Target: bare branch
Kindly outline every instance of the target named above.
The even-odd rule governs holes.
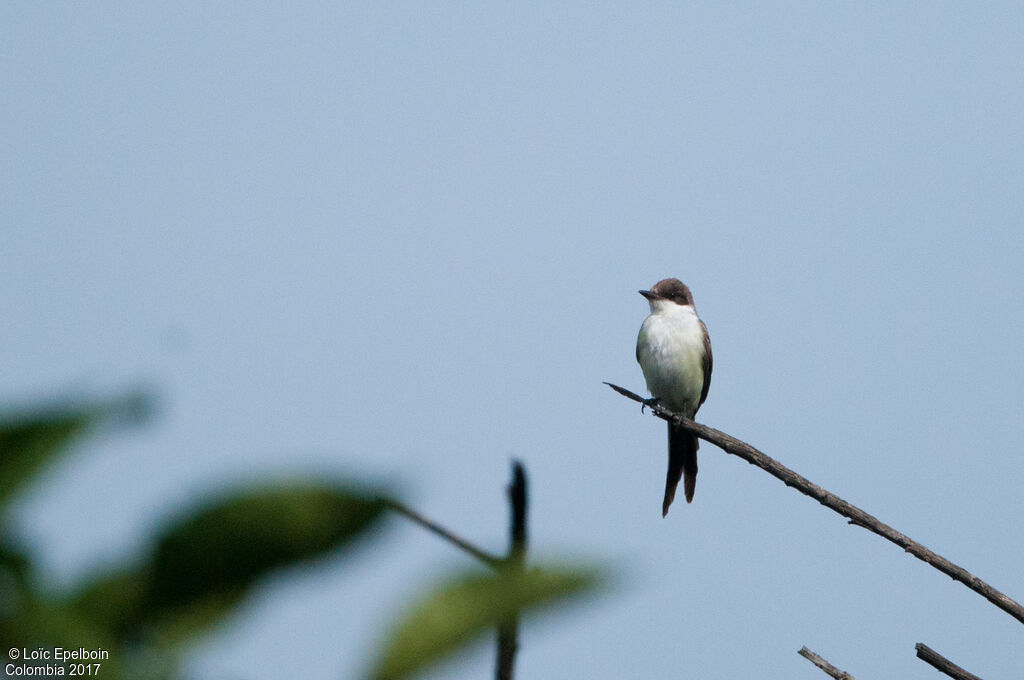
[[[439,536],[456,547],[468,553],[491,568],[498,569],[504,566],[507,560],[490,554],[425,517],[405,505],[391,499],[383,499],[385,506],[409,519]]]
[[[871,515],[817,485],[751,446],[731,436],[656,406],[650,406],[652,412],[658,417],[679,425],[730,454],[736,455],[771,474],[785,483],[849,519],[851,524],[861,526],[896,544],[906,551],[978,593],[1024,624],[1024,607],[1020,604],[962,568],[892,528]],[[625,389],[610,383],[605,383],[617,392],[643,404],[643,398]]]
[[[508,488],[508,495],[510,506],[510,547],[505,562],[506,567],[517,570],[522,570],[525,564],[527,545],[527,483],[524,469],[520,461],[513,461],[513,478]],[[519,615],[516,614],[503,623],[498,629],[496,673],[497,680],[512,680],[514,672],[514,665],[518,644]]]
[[[526,523],[527,509],[527,482],[524,468],[519,461],[513,461],[513,479],[508,489],[509,502],[511,507],[510,540],[510,549],[507,557],[508,561],[518,568],[522,568],[525,562],[527,543],[527,527]]]
[[[915,648],[917,653],[917,657],[921,659],[943,673],[958,680],[981,680],[979,677],[974,675],[955,664],[922,643],[916,643]]]
[[[854,676],[835,667],[822,657],[804,646],[797,652],[827,674],[836,680],[855,680]]]
[[[503,558],[495,556],[481,549],[405,505],[390,498],[381,499],[385,507],[409,519],[432,532],[456,547],[466,552],[495,570],[513,569],[521,571],[525,565],[527,546],[527,482],[524,468],[519,461],[513,461],[513,479],[507,490],[510,506],[510,546],[507,556]],[[515,658],[518,648],[519,617],[517,613],[498,626],[496,674],[497,680],[512,680]]]

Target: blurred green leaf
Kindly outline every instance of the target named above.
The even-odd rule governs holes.
[[[78,612],[53,599],[33,597],[29,599],[23,599],[12,616],[0,618],[0,645],[5,650],[10,648],[61,647],[68,649],[83,647],[87,649],[103,649],[108,651],[110,658],[102,662],[103,676],[115,679],[124,677],[121,667],[123,656],[116,642],[90,620],[80,616]]]
[[[11,541],[9,537],[3,537],[7,540],[0,542],[0,567],[9,570],[13,577],[16,577],[19,583],[23,583],[31,568],[31,562],[28,554],[22,546],[15,542]]]
[[[84,405],[49,408],[33,413],[0,417],[0,508],[22,486],[36,475],[65,447],[77,436],[99,421],[115,416],[129,416],[137,419],[148,411],[148,400],[144,395],[132,394],[112,401]]]
[[[212,502],[169,529],[158,542],[152,562],[147,585],[135,618],[138,625],[156,624],[164,635],[175,637],[195,632],[224,616],[259,578],[275,569],[313,559],[344,547],[381,518],[385,503],[379,496],[345,486],[316,483],[295,483],[257,488]],[[120,593],[131,586],[131,581],[124,581]]]
[[[580,568],[550,567],[525,570],[508,569],[493,573],[478,573],[462,574],[439,585],[404,615],[380,655],[370,675],[375,680],[397,680],[412,675],[469,644],[518,612],[525,614],[532,610],[565,602],[570,598],[593,590],[603,583],[602,572],[592,567]]]
[[[25,602],[33,597],[33,590],[31,580],[31,571],[32,565],[28,555],[22,547],[12,542],[8,536],[7,541],[0,544],[0,622],[15,616],[25,606]]]
[[[68,600],[69,605],[83,617],[92,622],[94,626],[115,638],[122,638],[131,632],[148,586],[149,576],[145,569],[123,570],[104,572],[82,586]]]

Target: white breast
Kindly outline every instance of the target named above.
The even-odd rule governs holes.
[[[664,406],[671,410],[680,411],[692,417],[698,407],[704,380],[704,330],[693,308],[673,304],[659,304],[645,320],[640,330],[637,347],[638,359],[651,395],[660,399]]]

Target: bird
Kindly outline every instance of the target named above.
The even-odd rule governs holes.
[[[713,357],[707,328],[696,312],[691,290],[676,277],[660,280],[648,290],[638,291],[649,303],[650,312],[643,322],[637,338],[636,356],[651,396],[647,402],[692,419],[707,398],[712,375]],[[692,502],[696,484],[698,439],[695,434],[668,422],[668,449],[669,459],[662,513],[665,517],[674,499],[681,476],[687,503]]]

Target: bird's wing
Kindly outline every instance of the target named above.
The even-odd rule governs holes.
[[[710,385],[713,366],[713,359],[712,350],[708,333],[705,325],[702,320],[700,323],[703,331],[703,343],[704,347],[703,368],[703,383],[698,407],[703,404],[707,397]]]
[[[647,322],[646,318],[644,322],[641,326],[640,330],[638,334],[635,354],[637,362],[640,363],[641,344],[645,336],[645,327]]]

